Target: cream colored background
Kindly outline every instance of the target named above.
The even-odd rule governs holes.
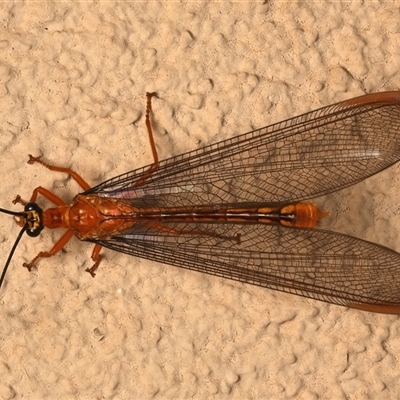
[[[28,153],[43,154],[49,162],[73,168],[94,185],[111,177],[152,162],[144,123],[145,91],[158,91],[160,99],[154,101],[156,137],[161,158],[177,154],[326,105],[365,93],[400,89],[400,6],[395,2],[236,2],[95,2],[74,3],[45,2],[2,2],[0,9],[0,129],[1,207],[12,208],[11,201],[17,193],[28,199],[33,188],[41,184],[70,201],[79,188],[63,176],[26,163]],[[57,240],[60,232],[46,232],[38,239],[24,238],[16,252],[0,295],[0,399],[339,399],[397,399],[400,395],[400,320],[395,316],[375,315],[290,296],[140,260],[108,251],[95,280],[85,273],[92,246],[74,239],[60,255],[40,262],[39,268],[30,274],[20,265]],[[375,188],[366,183],[368,196],[378,210],[381,198],[389,202],[382,216],[368,225],[379,241],[397,247],[400,229],[397,225],[400,182],[396,181],[397,165],[375,180]],[[5,260],[19,229],[10,217],[3,214],[0,218],[1,265]]]

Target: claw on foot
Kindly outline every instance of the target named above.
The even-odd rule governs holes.
[[[29,164],[34,164],[32,163],[36,162],[40,161],[41,157],[42,156],[37,157],[33,157],[30,153],[28,156],[29,156],[29,160],[26,162]]]
[[[30,273],[32,271],[32,267],[33,267],[32,263],[23,263],[23,267],[27,268]]]
[[[14,205],[19,204],[25,205],[23,201],[22,200],[20,195],[16,195],[15,199],[12,202]]]
[[[93,269],[93,266],[92,268],[88,268],[84,271],[87,272],[94,278],[96,275]]]

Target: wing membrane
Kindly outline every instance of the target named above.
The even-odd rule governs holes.
[[[206,204],[273,203],[308,199],[333,192],[356,183],[388,167],[400,159],[400,95],[396,92],[369,95],[320,109],[213,145],[162,161],[157,169],[138,185],[149,167],[141,168],[109,180],[86,192],[103,196],[129,199],[138,205],[167,207]]]
[[[272,225],[185,224],[165,224],[169,229],[180,230],[185,233],[177,235],[138,225],[123,233],[104,241],[94,241],[108,248],[135,256],[221,277],[299,295],[340,305],[359,304],[387,304],[400,305],[400,255],[392,250],[376,244],[341,234],[317,229],[292,229]],[[241,234],[241,244],[237,243],[233,240],[237,234]],[[200,235],[202,229],[208,235]],[[211,231],[215,236],[208,236]],[[197,233],[190,233],[191,229]]]

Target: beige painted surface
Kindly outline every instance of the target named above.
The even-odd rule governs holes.
[[[394,2],[266,2],[116,2],[86,3],[2,3],[0,10],[0,131],[1,207],[12,208],[11,201],[17,193],[26,198],[37,185],[45,186],[70,201],[79,189],[61,174],[26,164],[27,154],[42,155],[50,162],[73,168],[93,184],[152,162],[144,123],[145,91],[158,91],[160,99],[154,102],[157,143],[161,159],[363,93],[400,89],[400,6]],[[60,232],[45,232],[39,239],[24,238],[17,250],[0,294],[0,398],[5,399],[332,399],[397,399],[400,395],[400,320],[395,316],[374,315],[223,280],[106,251],[106,257],[95,280],[83,271],[90,263],[91,245],[73,239],[62,254],[40,262],[39,268],[30,274],[20,265],[57,240]],[[355,224],[366,225],[366,236],[399,250],[399,196],[398,165],[354,190],[352,195],[373,203],[376,214],[371,222],[355,217]],[[18,230],[11,217],[2,214],[0,218],[0,264],[4,263]]]

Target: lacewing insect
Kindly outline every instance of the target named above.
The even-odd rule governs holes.
[[[184,268],[340,305],[376,312],[400,314],[400,254],[386,247],[350,236],[317,228],[318,221],[328,214],[307,200],[334,192],[357,183],[379,172],[400,160],[400,92],[386,92],[357,97],[193,151],[159,162],[150,123],[151,99],[154,94],[147,94],[146,124],[154,159],[153,164],[116,177],[92,188],[75,172],[68,168],[56,167],[30,155],[29,163],[38,163],[51,170],[69,174],[84,190],[68,205],[56,195],[41,187],[35,189],[27,204],[18,195],[14,202],[26,206],[23,212],[0,210],[15,216],[22,229],[11,251],[0,279],[1,284],[17,244],[25,231],[30,236],[37,236],[43,228],[66,228],[65,232],[50,251],[41,252],[24,266],[30,270],[40,258],[54,256],[75,234],[79,239],[95,243],[92,254],[93,266],[87,270],[93,277],[101,259],[101,247]],[[44,211],[35,203],[39,193],[56,205]]]

